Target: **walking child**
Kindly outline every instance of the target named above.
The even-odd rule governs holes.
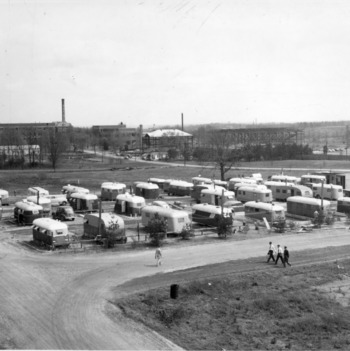
[[[162,252],[160,248],[161,247],[158,247],[155,252],[155,258],[157,261],[157,266],[160,266],[162,262]]]

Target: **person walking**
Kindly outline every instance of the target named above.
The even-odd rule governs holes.
[[[285,247],[284,245],[284,249],[283,256],[284,262],[290,266],[292,265],[289,262],[289,252],[286,245]]]
[[[276,266],[279,259],[281,259],[281,261],[284,266],[285,267],[286,267],[285,262],[283,258],[283,251],[281,246],[279,245],[277,245],[277,255],[275,263]]]
[[[275,248],[273,244],[271,243],[273,242],[269,242],[269,247],[267,255],[269,256],[267,262],[268,264],[271,258],[273,262],[275,262],[275,258],[274,256],[275,252]]]
[[[160,266],[162,262],[162,252],[160,248],[161,247],[158,247],[155,252],[155,259],[157,260],[157,264],[155,265]]]

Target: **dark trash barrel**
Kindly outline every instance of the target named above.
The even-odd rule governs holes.
[[[172,284],[170,287],[170,296],[172,299],[176,299],[178,297],[179,285],[177,284]]]

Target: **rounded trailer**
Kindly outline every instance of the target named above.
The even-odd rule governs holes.
[[[65,247],[69,246],[70,242],[70,237],[67,224],[61,222],[50,218],[40,218],[34,220],[32,229],[33,237],[34,241],[37,241],[45,245],[53,248],[65,246]]]
[[[87,212],[91,212],[98,211],[99,207],[99,203],[97,195],[93,194],[77,193],[72,193],[70,197],[69,196],[68,201],[70,205],[73,209],[74,211]]]
[[[51,194],[47,195],[44,195],[43,197],[51,200],[51,205],[54,206],[66,205],[68,202],[67,198],[65,194]]]
[[[212,205],[219,206],[223,205],[226,201],[235,199],[235,193],[232,191],[225,190],[224,188],[218,189],[217,187],[215,188],[207,189],[203,189],[201,192],[200,202],[203,203],[207,203]]]
[[[218,225],[220,218],[224,217],[224,219],[227,224],[232,225],[232,213],[231,209],[219,206],[208,204],[197,204],[192,206],[192,221],[202,225],[213,226],[213,227]]]
[[[198,177],[193,177],[192,180],[193,185],[201,185],[206,184],[210,185],[214,183],[213,182],[210,178],[200,177],[202,176],[196,176]]]
[[[45,197],[39,197],[39,198],[36,196],[28,196],[27,199],[27,201],[40,205],[43,209],[43,217],[51,217],[52,209],[51,200]]]
[[[101,200],[106,201],[114,201],[119,194],[122,194],[126,192],[126,184],[115,182],[103,182],[101,186]]]
[[[142,208],[141,211],[142,221],[142,225],[146,227],[151,219],[155,218],[157,213],[161,219],[165,219],[167,223],[167,233],[172,233],[179,234],[183,229],[186,225],[191,223],[189,215],[186,211],[176,210],[169,208],[164,208],[159,206],[149,205]]]
[[[84,188],[79,186],[69,184],[62,187],[62,193],[65,194],[66,194],[67,198],[73,193],[81,193],[88,194],[90,193],[89,189]]]
[[[256,179],[248,178],[243,178],[237,177],[235,178],[231,178],[228,183],[228,189],[234,191],[237,183],[249,184],[253,184],[257,185],[258,183]]]
[[[0,195],[1,205],[9,205],[9,192],[3,189],[0,189]]]
[[[196,203],[200,203],[201,195],[201,191],[205,189],[214,189],[214,186],[211,184],[198,184],[193,186],[190,192],[191,199],[192,198]],[[225,189],[218,186],[217,188],[221,189]]]
[[[190,196],[193,187],[193,183],[188,182],[184,181],[172,181],[169,186],[168,193],[169,195],[178,196]]]
[[[250,201],[245,203],[244,208],[245,216],[252,219],[257,220],[263,220],[265,217],[268,222],[272,223],[277,221],[281,219],[284,220],[285,218],[285,212],[284,207],[270,203],[266,203],[254,201]]]
[[[243,186],[239,188],[238,188],[236,192],[236,200],[243,202],[254,201],[256,201],[270,203],[272,202],[272,192],[270,189],[257,187],[258,188],[253,188],[249,186]]]
[[[160,178],[150,178],[149,177],[148,182],[151,183],[158,185],[159,188],[163,190],[164,188],[164,184],[165,180]]]
[[[27,200],[23,200],[15,203],[14,212],[14,218],[16,222],[20,225],[31,225],[35,219],[43,217],[43,207],[32,202],[28,202]]]
[[[163,190],[165,193],[169,193],[168,192],[170,186],[170,183],[174,182],[176,180],[174,179],[165,179],[163,185]]]
[[[159,186],[153,183],[141,182],[142,183],[137,183],[135,189],[135,195],[140,196],[146,199],[154,199],[158,198],[160,194],[160,191]]]
[[[114,212],[118,214],[122,214],[134,216],[135,215],[140,216],[141,214],[141,208],[146,205],[145,199],[143,197],[134,195],[132,194],[127,193],[123,194],[119,194],[116,198],[115,206],[114,208]]]
[[[315,211],[320,212],[322,209],[322,203],[323,205],[323,210],[327,212],[330,208],[331,203],[327,200],[322,200],[320,199],[310,198],[299,196],[294,196],[287,199],[287,214],[293,216],[299,216],[311,218],[314,218],[315,214]]]
[[[98,213],[91,213],[89,214],[85,214],[84,219],[84,223],[83,227],[84,231],[84,236],[88,238],[92,238],[98,241],[102,241],[104,239],[108,239],[112,241],[112,243],[116,242],[121,243],[126,243],[127,239],[125,233],[125,224],[123,218],[115,214],[111,213],[101,213],[101,217]]]

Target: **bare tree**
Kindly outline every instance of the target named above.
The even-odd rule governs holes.
[[[225,180],[225,175],[233,166],[237,161],[237,156],[234,148],[232,136],[229,130],[219,130],[213,131],[210,135],[209,139],[209,143],[211,150],[211,156],[220,171],[221,180]]]
[[[52,167],[55,171],[58,162],[64,152],[67,149],[68,141],[67,137],[64,131],[57,128],[53,128],[55,129],[50,129],[46,134],[46,143],[48,154],[49,160],[51,161]]]

